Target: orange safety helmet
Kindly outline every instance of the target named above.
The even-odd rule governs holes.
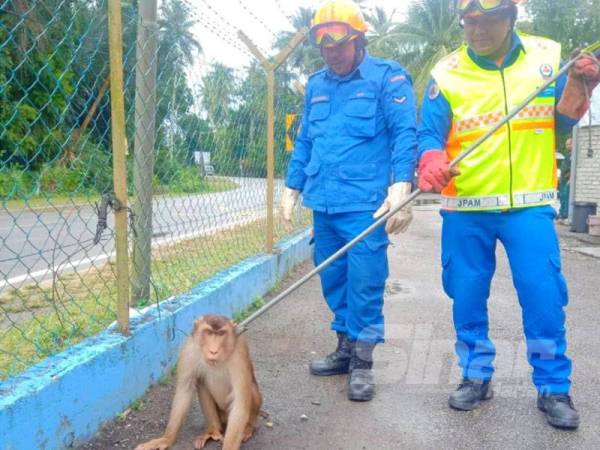
[[[322,45],[335,45],[355,38],[364,33],[368,30],[368,26],[360,9],[357,4],[350,0],[328,0],[317,9],[313,18],[312,25],[310,32],[310,40],[313,45],[318,47]]]

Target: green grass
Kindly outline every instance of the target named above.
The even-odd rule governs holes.
[[[49,209],[65,207],[71,207],[86,206],[100,201],[100,195],[95,193],[81,194],[73,193],[72,195],[43,193],[38,195],[29,197],[25,199],[0,200],[0,205],[9,212],[14,211],[20,211],[24,209]],[[204,179],[196,192],[188,193],[170,191],[169,186],[157,186],[154,198],[167,197],[183,197],[192,195],[227,191],[236,189],[240,186],[233,181],[226,178],[214,177],[209,177]],[[130,203],[134,198],[129,198]]]
[[[101,267],[84,269],[81,273],[64,274],[57,277],[54,283],[49,281],[3,292],[0,296],[0,316],[8,313],[21,315],[8,329],[0,327],[0,380],[18,374],[37,362],[105,329],[108,325],[116,320],[116,296],[115,267],[109,263]],[[218,272],[262,251],[265,244],[265,221],[258,221],[250,224],[222,231],[218,234],[198,237],[153,250],[151,298],[142,301],[135,306],[140,307],[184,292]],[[264,303],[263,299],[254,299],[250,311],[235,312],[236,320],[241,320]],[[278,225],[275,230],[276,241],[286,236],[286,231]],[[311,221],[306,213],[298,223],[298,227],[306,227]]]
[[[67,206],[72,207],[89,205],[100,201],[100,196],[97,194],[92,194],[88,195],[84,194],[64,195],[39,195],[30,197],[26,199],[19,199],[3,201],[4,208],[9,211],[15,211],[22,210],[26,208],[36,209],[43,208],[48,208],[48,209]]]
[[[239,311],[235,311],[233,315],[233,319],[236,323],[240,323],[248,317],[253,313],[265,305],[265,300],[261,297],[256,297],[246,309]]]

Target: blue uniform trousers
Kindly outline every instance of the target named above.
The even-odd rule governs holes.
[[[384,336],[383,299],[385,284],[388,274],[387,248],[389,241],[384,227],[380,227],[320,273],[323,294],[334,316],[331,327],[334,331],[346,333],[352,341],[358,340],[376,343],[383,342]],[[317,266],[373,223],[372,211],[342,213],[330,214],[314,211],[314,261]]]
[[[448,296],[453,299],[453,319],[457,336],[456,351],[465,377],[488,380],[492,377],[495,348],[488,336],[488,323],[487,300],[489,296],[491,281],[496,267],[495,252],[498,239],[503,245],[508,256],[514,284],[522,310],[522,317],[527,346],[528,361],[533,368],[533,381],[539,392],[568,393],[570,386],[571,361],[566,357],[565,316],[563,308],[568,302],[567,286],[561,271],[559,245],[553,222],[556,212],[549,206],[527,208],[505,212],[458,212],[442,211],[443,220],[442,243],[443,287]]]

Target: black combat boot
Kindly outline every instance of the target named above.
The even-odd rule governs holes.
[[[352,351],[352,343],[348,338],[346,334],[338,332],[338,344],[336,350],[321,360],[315,360],[310,363],[310,373],[317,376],[328,376],[332,375],[345,374],[349,373],[349,367]]]
[[[537,407],[546,414],[546,418],[549,424],[557,428],[570,429],[574,429],[578,428],[580,422],[580,418],[579,414],[576,410],[570,397],[568,394],[538,394]]]
[[[485,381],[478,379],[474,379],[464,378],[462,382],[459,386],[456,391],[451,394],[449,398],[449,406],[458,410],[469,411],[475,409],[479,404],[481,400],[490,400],[493,396],[493,391],[489,380]]]
[[[374,386],[374,379],[372,371],[373,360],[372,355],[375,344],[362,341],[358,341],[354,344],[350,366],[350,376],[348,384],[348,398],[353,401],[370,401],[374,396],[375,391]]]

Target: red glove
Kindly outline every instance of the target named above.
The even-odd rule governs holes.
[[[439,150],[428,150],[422,157],[419,164],[419,176],[418,187],[423,192],[441,192],[448,184],[453,177],[459,174],[458,170],[449,168],[450,162],[445,151]]]
[[[597,61],[593,56],[586,54],[576,61],[570,70],[568,78],[560,100],[557,106],[557,111],[566,116],[578,120],[582,118],[588,110],[590,105],[590,98],[593,90],[600,82],[600,68]]]
[[[579,59],[574,65],[572,71],[572,75],[586,80],[588,88],[590,92],[600,83],[600,63],[592,55],[586,54]]]

